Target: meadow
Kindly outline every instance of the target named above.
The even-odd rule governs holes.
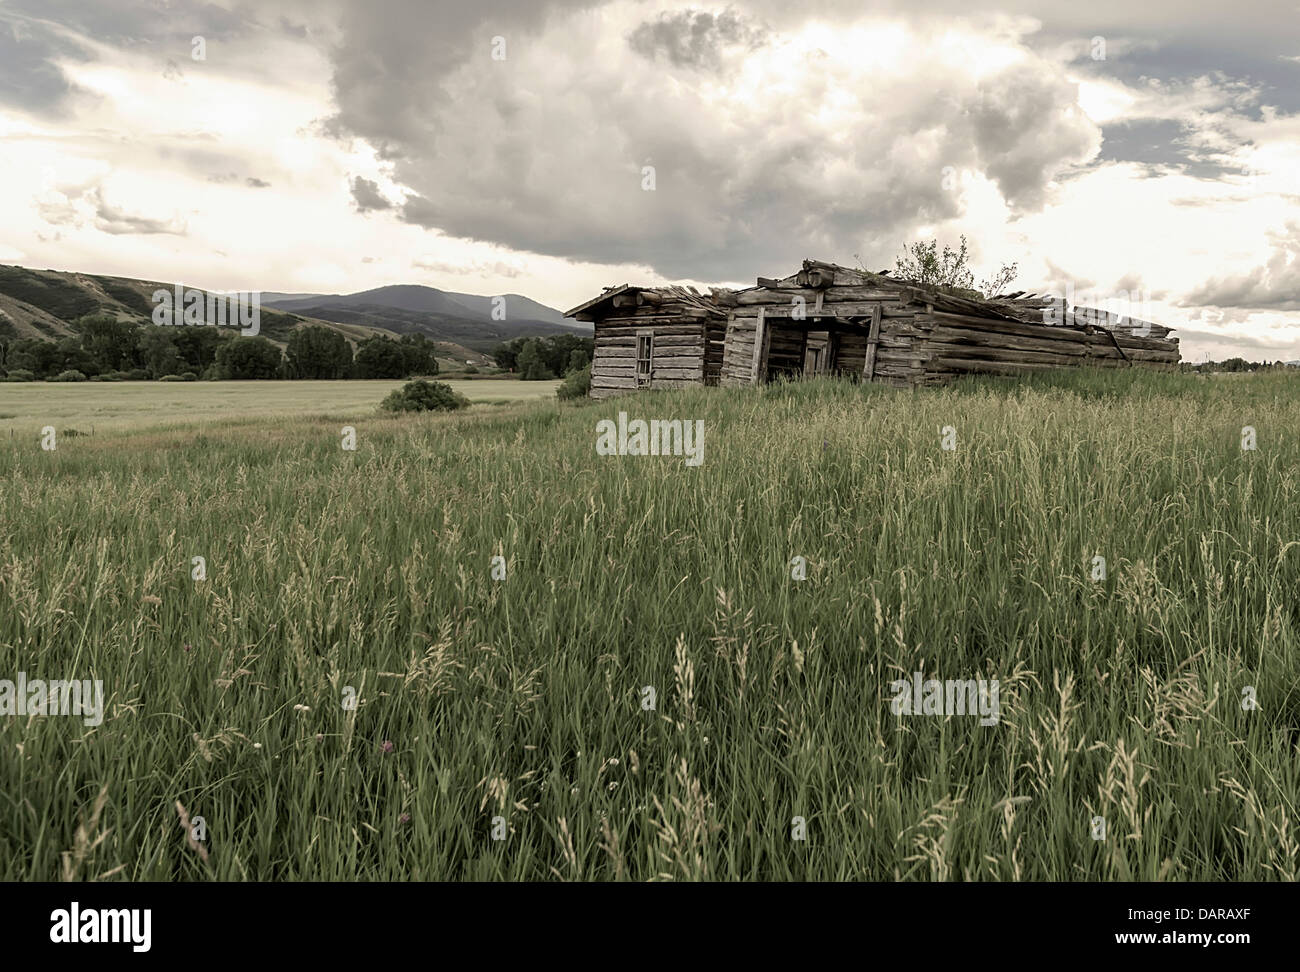
[[[41,448],[34,421],[0,444],[0,678],[102,679],[107,701],[101,726],[63,715],[0,718],[0,879],[101,880],[1296,880],[1300,775],[1300,375],[1268,373],[1233,382],[1112,369],[910,392],[824,380],[741,389],[696,389],[574,405],[541,400],[440,415],[390,417],[321,395],[283,410],[251,391],[227,420],[181,425],[188,388],[171,384],[155,416]],[[675,456],[597,456],[595,424],[623,410],[635,418],[703,420],[705,461],[694,469]],[[891,682],[929,678],[998,680],[999,718],[895,713]],[[99,385],[57,390],[99,404],[123,389]],[[343,415],[359,434],[354,453],[340,448]]]
[[[372,415],[379,402],[391,391],[406,383],[402,380],[345,380],[335,381],[109,382],[56,383],[52,382],[0,383],[0,436],[26,435],[49,424],[87,433],[169,424],[227,423],[261,418],[328,414],[343,417]],[[485,405],[553,398],[559,381],[528,381],[486,378],[467,380],[441,378],[471,401]]]

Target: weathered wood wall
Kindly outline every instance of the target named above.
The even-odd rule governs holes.
[[[917,316],[915,351],[922,360],[927,378],[948,380],[961,374],[978,373],[1013,375],[1027,372],[1079,366],[1174,368],[1179,361],[1178,338],[1150,336],[1140,337],[1126,331],[1098,328],[1052,327],[1008,321],[988,320],[971,316],[937,311]]]
[[[757,314],[753,316],[733,316],[727,325],[725,339],[723,365],[721,375],[721,384],[725,386],[752,384],[754,380],[754,358],[755,338],[757,327]]]
[[[1178,343],[1162,325],[1148,325],[1152,333],[1140,337],[1130,329],[1091,327],[1049,327],[1032,321],[1006,320],[981,314],[1014,306],[1006,302],[981,303],[964,298],[931,294],[875,276],[826,265],[805,265],[805,270],[782,280],[762,280],[760,286],[736,293],[728,327],[722,373],[723,384],[753,384],[756,373],[768,378],[801,373],[803,337],[808,330],[830,330],[833,353],[830,371],[899,386],[940,384],[969,373],[1012,374],[1080,365],[1174,367],[1179,360]],[[878,339],[872,344],[867,326],[873,314],[879,315]],[[761,312],[763,340],[756,358],[754,347]]]
[[[688,288],[615,288],[571,312],[577,319],[593,321],[595,337],[591,396],[598,398],[635,391],[638,387],[667,388],[706,384],[740,385],[804,373],[810,330],[827,334],[826,372],[898,386],[938,385],[968,373],[1010,374],[1083,365],[1172,368],[1179,362],[1178,342],[1163,325],[1136,322],[1141,330],[1119,327],[1119,318],[1085,308],[1056,308],[1051,299],[1015,294],[986,301],[920,287],[888,277],[806,260],[803,269],[784,279],[760,278],[756,287],[740,291],[716,290],[708,297]],[[637,332],[651,333],[654,341],[649,385],[636,384]],[[1053,316],[1074,326],[1046,326],[1042,321]]]
[[[706,383],[710,368],[716,378],[721,372],[723,329],[721,320],[712,319],[698,308],[674,302],[666,302],[660,305],[617,308],[609,315],[593,322],[594,334],[591,398],[604,398],[637,390],[636,371],[637,334],[652,334],[651,378],[649,388],[687,387]]]

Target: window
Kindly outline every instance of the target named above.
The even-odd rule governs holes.
[[[652,373],[651,365],[653,350],[653,333],[639,333],[636,338],[636,384],[639,386],[650,385]]]

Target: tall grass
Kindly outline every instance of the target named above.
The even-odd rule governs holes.
[[[31,441],[0,442],[0,678],[101,678],[110,701],[101,727],[63,716],[0,719],[0,879],[474,879],[1295,880],[1300,648],[1300,380],[1285,374],[1219,382],[1188,376],[1103,371],[911,393],[828,382],[662,393],[572,407],[538,403],[452,417],[265,418],[208,430],[152,429],[63,440],[52,454]],[[623,410],[637,418],[703,419],[706,455],[699,469],[676,457],[596,456],[595,423]],[[889,683],[917,671],[937,679],[998,679],[1002,718],[894,715]],[[187,841],[177,804],[207,822],[206,859]],[[342,422],[358,427],[357,452],[339,448]],[[1241,426],[1257,428],[1258,450],[1241,450]],[[191,581],[192,557],[206,557],[208,580]],[[807,558],[807,580],[791,579],[793,557]],[[944,426],[956,430],[956,451],[939,448]],[[504,582],[489,574],[495,555],[509,563]]]

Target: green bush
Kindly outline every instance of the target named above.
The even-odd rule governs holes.
[[[148,370],[138,368],[132,369],[124,373],[124,379],[131,381],[144,381],[149,379]]]
[[[198,381],[198,376],[193,371],[182,372],[179,378],[184,381]]]
[[[470,404],[468,400],[457,393],[446,383],[418,379],[407,383],[399,390],[394,390],[382,402],[380,407],[385,411],[398,412],[439,410],[444,411],[452,411],[464,408]]]
[[[556,390],[557,397],[561,400],[568,400],[584,398],[588,396],[591,386],[591,367],[589,363],[586,367],[576,370],[570,371]]]
[[[53,380],[60,382],[82,382],[87,380],[87,376],[80,371],[70,369],[59,373]]]
[[[17,369],[9,371],[5,380],[11,382],[29,382],[35,380],[35,376],[32,371],[24,369]]]
[[[184,380],[180,375],[172,374],[160,376],[157,380],[161,382],[179,382]]]

